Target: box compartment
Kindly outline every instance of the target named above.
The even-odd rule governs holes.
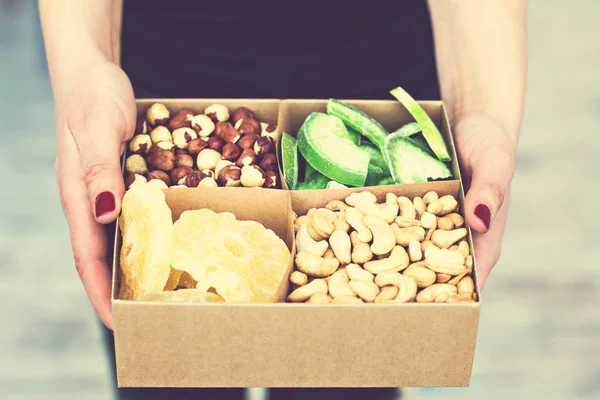
[[[118,385],[122,387],[376,387],[469,386],[472,369],[481,303],[427,303],[346,305],[342,304],[293,304],[284,302],[289,290],[286,278],[277,293],[281,303],[261,304],[239,304],[217,303],[195,304],[125,301],[114,298],[118,285],[118,273],[113,273],[113,308]],[[217,212],[230,211],[239,219],[250,219],[263,223],[285,241],[294,256],[295,252],[292,209],[300,215],[312,207],[322,207],[333,198],[343,200],[350,192],[371,191],[382,201],[388,191],[411,198],[431,191],[458,196],[460,211],[464,209],[464,196],[454,146],[444,110],[440,102],[420,102],[443,132],[451,151],[456,180],[403,185],[393,185],[363,188],[295,191],[254,188],[171,188],[164,191],[175,221],[183,211],[205,207]],[[294,135],[306,116],[313,110],[325,110],[326,100],[288,100],[272,103],[259,100],[161,100],[137,101],[140,111],[155,101],[164,102],[172,111],[186,106],[200,112],[206,105],[218,102],[233,107],[245,105],[270,123],[277,121],[279,134],[284,131]],[[413,119],[394,101],[348,101],[379,120],[390,131]],[[113,261],[114,272],[118,272],[121,236],[117,225]],[[472,251],[472,235],[468,228],[468,241]],[[473,278],[477,284],[474,259]]]

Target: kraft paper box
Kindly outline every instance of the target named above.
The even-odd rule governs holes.
[[[244,188],[170,188],[165,190],[167,203],[172,210],[174,222],[185,210],[208,208],[216,212],[232,212],[239,219],[255,220],[270,228],[285,241],[292,254],[288,272],[277,293],[278,302],[266,304],[188,303],[168,303],[118,300],[119,275],[120,231],[116,226],[113,260],[113,310],[118,386],[123,387],[383,387],[468,386],[471,378],[481,303],[331,304],[294,304],[284,302],[290,289],[287,277],[293,269],[295,250],[292,210],[300,216],[313,207],[323,207],[332,199],[343,199],[352,192],[371,191],[383,202],[387,191],[412,198],[430,191],[457,196],[461,215],[464,208],[464,196],[454,145],[443,104],[438,101],[420,102],[443,134],[452,155],[455,180],[424,183],[360,188],[296,191],[288,191],[280,169],[284,189]],[[158,100],[173,112],[185,107],[199,113],[212,103],[226,104],[232,110],[242,105],[250,108],[261,121],[277,125],[276,139],[284,132],[294,135],[311,111],[325,111],[327,100],[179,99],[147,99],[138,101],[138,112],[141,116],[147,107]],[[414,120],[396,100],[343,100],[377,119],[389,132]],[[474,260],[473,277],[476,283],[476,294],[480,298]],[[467,239],[473,252],[472,237],[469,228]]]

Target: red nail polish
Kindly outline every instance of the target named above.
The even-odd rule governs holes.
[[[114,195],[110,192],[101,192],[97,197],[95,203],[96,217],[98,217],[111,212],[115,209],[115,200]]]
[[[486,228],[487,229],[489,229],[491,220],[491,212],[489,208],[485,205],[481,204],[476,207],[474,212],[477,217],[482,221]]]

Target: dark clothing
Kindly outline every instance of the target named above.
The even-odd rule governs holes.
[[[167,2],[154,0],[124,0],[122,40],[122,65],[131,80],[137,98],[287,98],[392,99],[389,90],[401,85],[418,100],[436,100],[440,98],[430,20],[425,0],[363,1],[304,0],[296,2],[275,0],[238,3],[218,1],[172,0]],[[397,398],[397,389],[272,389],[269,399],[359,399],[384,400]],[[243,399],[243,391],[236,389],[120,389],[119,399]],[[107,333],[107,344],[114,364],[114,347],[111,334]]]

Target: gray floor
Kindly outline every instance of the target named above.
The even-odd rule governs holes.
[[[518,156],[511,215],[503,255],[486,288],[472,383],[467,389],[413,389],[406,391],[406,399],[590,399],[600,399],[600,312],[596,311],[600,302],[599,233],[597,199],[599,194],[597,158],[600,151],[600,141],[595,134],[600,124],[600,23],[600,4],[595,0],[579,0],[575,2],[530,0],[530,75],[526,117]],[[72,264],[66,225],[61,214],[53,172],[53,122],[51,94],[45,71],[42,67],[34,2],[22,0],[24,10],[13,14],[0,7],[0,139],[0,177],[4,183],[0,195],[0,299],[4,305],[0,325],[0,399],[108,399],[110,391],[96,321]]]

